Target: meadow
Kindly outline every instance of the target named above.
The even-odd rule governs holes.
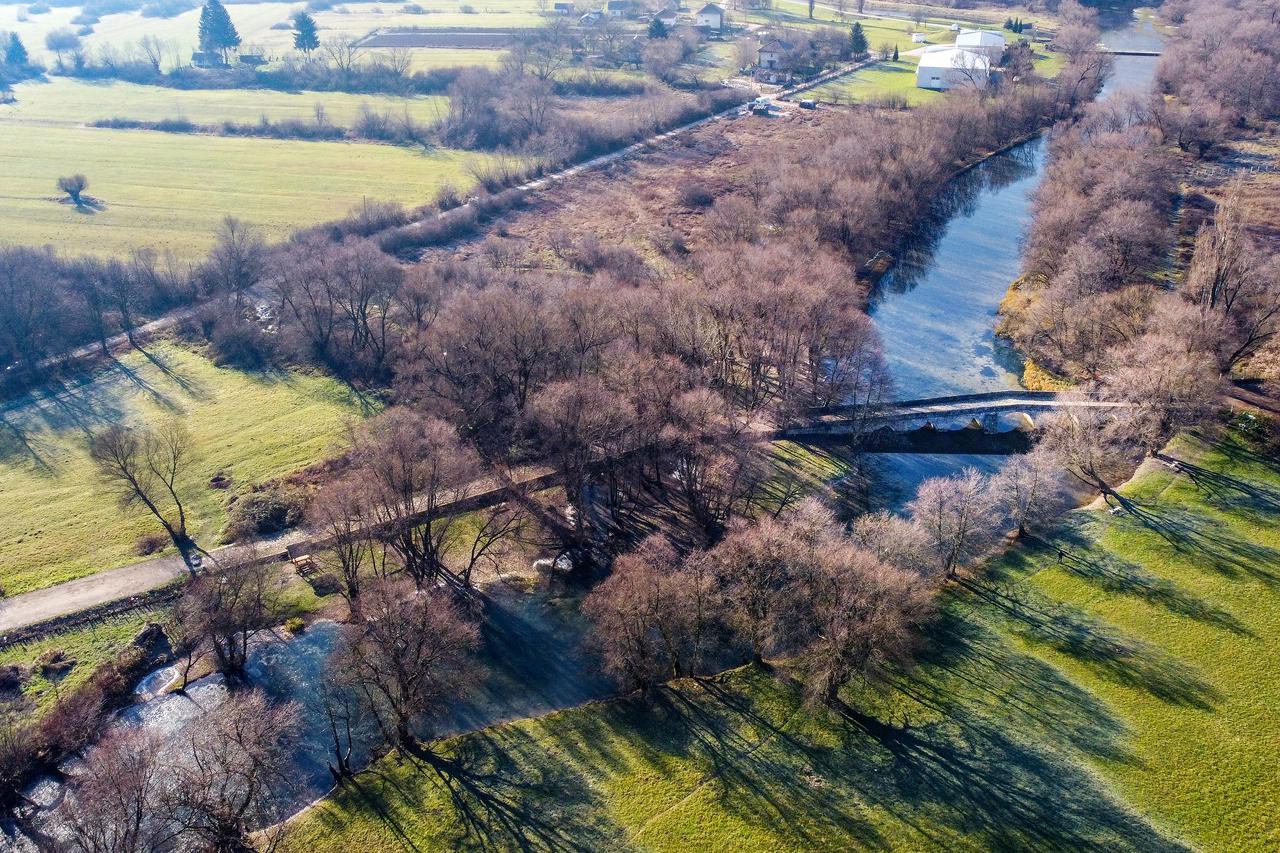
[[[318,104],[322,107],[328,123],[341,127],[350,127],[365,107],[381,114],[408,115],[421,124],[435,123],[447,113],[448,99],[442,96],[401,97],[333,92],[283,92],[261,89],[217,89],[183,90],[121,82],[91,82],[56,76],[44,81],[30,81],[14,85],[15,103],[0,105],[0,126],[13,122],[79,126],[107,119],[121,118],[151,122],[178,118],[204,125],[217,125],[225,122],[254,123],[264,116],[272,121],[293,120],[313,122]]]
[[[978,850],[983,849],[1268,850],[1280,844],[1274,771],[1280,758],[1280,686],[1274,676],[1280,644],[1280,464],[1233,434],[1215,445],[1184,436],[1166,451],[1185,463],[1181,474],[1149,461],[1123,490],[1131,511],[1114,516],[1097,508],[1075,511],[1054,531],[1022,543],[948,590],[919,667],[884,690],[849,689],[842,707],[807,707],[785,664],[738,669],[712,678],[680,681],[652,693],[597,703],[437,742],[418,754],[387,758],[295,821],[289,850],[401,850],[578,848],[628,850],[752,849]]]
[[[144,246],[194,260],[212,245],[217,224],[228,214],[258,226],[269,240],[285,239],[295,228],[340,218],[363,198],[401,202],[413,206],[432,201],[443,184],[464,190],[475,182],[469,167],[485,161],[485,156],[441,148],[423,152],[381,144],[239,138],[0,121],[0,232],[9,244],[44,245],[100,255],[120,255]],[[87,175],[90,194],[103,202],[102,210],[81,210],[59,202],[56,178],[75,172]]]
[[[255,373],[216,367],[201,355],[175,344],[159,341],[144,352],[131,351],[99,371],[21,397],[0,409],[0,586],[9,596],[144,559],[134,551],[139,538],[160,530],[145,510],[122,510],[97,477],[88,458],[88,436],[110,423],[153,424],[177,417],[191,434],[193,461],[181,485],[187,498],[190,531],[203,546],[214,545],[226,519],[226,501],[236,491],[295,471],[321,459],[339,447],[348,421],[360,417],[368,405],[334,379],[275,371]],[[231,478],[229,489],[212,489],[209,481],[218,474]]]
[[[476,11],[470,14],[460,11],[463,4],[438,0],[420,0],[425,14],[406,13],[402,2],[345,3],[328,10],[314,12],[321,39],[357,39],[380,27],[463,28],[473,29],[538,27],[547,20],[538,13],[535,0],[512,0],[502,3],[481,0],[468,4]],[[90,50],[112,44],[119,52],[129,49],[145,36],[155,36],[166,45],[167,65],[188,62],[196,44],[199,10],[193,9],[170,18],[143,17],[138,11],[103,16],[83,42]],[[278,58],[293,52],[291,31],[271,27],[286,22],[302,5],[279,2],[227,3],[229,13],[240,34],[244,52],[262,52]],[[26,12],[27,5],[0,5],[0,30],[16,32],[24,40],[34,59],[51,64],[54,57],[45,50],[44,39],[49,31],[61,28],[79,29],[69,22],[81,11],[78,7],[55,7],[45,14],[32,15]],[[471,59],[486,61],[498,51],[464,51]],[[458,64],[461,51],[438,51],[455,54],[442,64]],[[423,50],[414,53],[428,55],[436,52]]]

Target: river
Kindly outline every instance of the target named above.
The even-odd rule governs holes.
[[[1046,140],[1037,138],[995,156],[960,176],[939,198],[931,215],[904,244],[899,260],[872,294],[869,311],[881,337],[898,400],[1020,388],[1021,358],[994,333],[998,307],[1009,286],[1020,275],[1021,253],[1030,222],[1032,198],[1044,175]],[[967,466],[990,472],[999,466],[999,456],[869,454],[868,465],[874,482],[873,501],[877,507],[900,508],[924,478],[952,474]],[[1158,60],[1154,57],[1117,56],[1110,76],[1099,97],[1105,98],[1120,92],[1145,90],[1152,82]],[[1103,32],[1103,44],[1116,49],[1159,50],[1163,40],[1149,18],[1135,18],[1128,26]]]

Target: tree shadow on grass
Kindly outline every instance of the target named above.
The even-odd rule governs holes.
[[[1106,592],[1135,597],[1173,613],[1247,637],[1256,637],[1235,615],[1205,599],[1190,593],[1171,580],[1151,574],[1138,564],[1097,548],[1092,540],[1077,528],[1066,527],[1056,532],[1052,542],[1032,536],[1026,539],[1024,543],[1031,553],[1049,555],[1058,554],[1058,564],[1066,571]]]
[[[1229,578],[1245,577],[1272,586],[1280,583],[1280,550],[1241,537],[1222,521],[1176,507],[1146,504],[1126,499],[1123,505],[1127,513],[1119,517],[1117,524],[1134,524],[1161,537],[1178,553],[1194,558],[1200,563]]]
[[[1205,495],[1207,504],[1226,511],[1244,510],[1273,516],[1280,512],[1280,491],[1207,468],[1171,455],[1158,453],[1155,458],[1177,465],[1179,472],[1186,474],[1199,491]],[[1224,444],[1224,452],[1230,453],[1239,451],[1227,451]]]
[[[1051,602],[1033,593],[1023,600],[1016,600],[995,587],[983,582],[965,580],[960,581],[971,593],[998,608],[1016,633],[1031,642],[1047,646],[1068,655],[1105,678],[1128,687],[1142,690],[1169,704],[1211,710],[1222,699],[1221,693],[1193,668],[1168,655],[1153,645],[1125,635],[1079,608],[1064,602]]]
[[[509,727],[478,732],[458,742],[456,750],[446,756],[423,752],[412,758],[422,772],[432,773],[447,792],[457,820],[457,837],[451,840],[451,846],[500,850],[619,850],[625,846],[619,828],[609,820],[607,808],[585,778],[568,765],[555,759],[523,728]]]

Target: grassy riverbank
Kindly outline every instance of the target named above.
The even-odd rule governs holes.
[[[1169,448],[1193,476],[1148,463],[1124,490],[1135,510],[1117,517],[1094,509],[1073,513],[1050,538],[1019,546],[948,595],[926,659],[916,673],[887,694],[851,693],[848,712],[805,708],[785,673],[746,668],[703,682],[679,682],[647,698],[616,699],[433,744],[432,756],[383,760],[347,789],[297,819],[290,849],[311,851],[553,846],[622,849],[1099,849],[1271,849],[1280,841],[1274,821],[1280,796],[1267,778],[1280,759],[1276,649],[1280,647],[1280,466],[1237,437],[1212,445],[1184,437]]]

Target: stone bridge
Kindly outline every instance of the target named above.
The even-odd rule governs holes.
[[[896,450],[900,452],[1009,452],[1026,446],[1025,433],[1035,429],[1035,419],[1039,414],[1078,408],[1117,408],[1125,404],[1047,391],[1012,390],[899,401],[885,404],[869,412],[858,406],[841,406],[810,410],[804,422],[790,426],[780,432],[784,438],[808,440],[860,434],[871,449]],[[1014,432],[1023,433],[1022,438],[1012,441],[986,441],[977,436],[1006,435]],[[1001,421],[1014,420],[1012,427],[1001,430]]]

